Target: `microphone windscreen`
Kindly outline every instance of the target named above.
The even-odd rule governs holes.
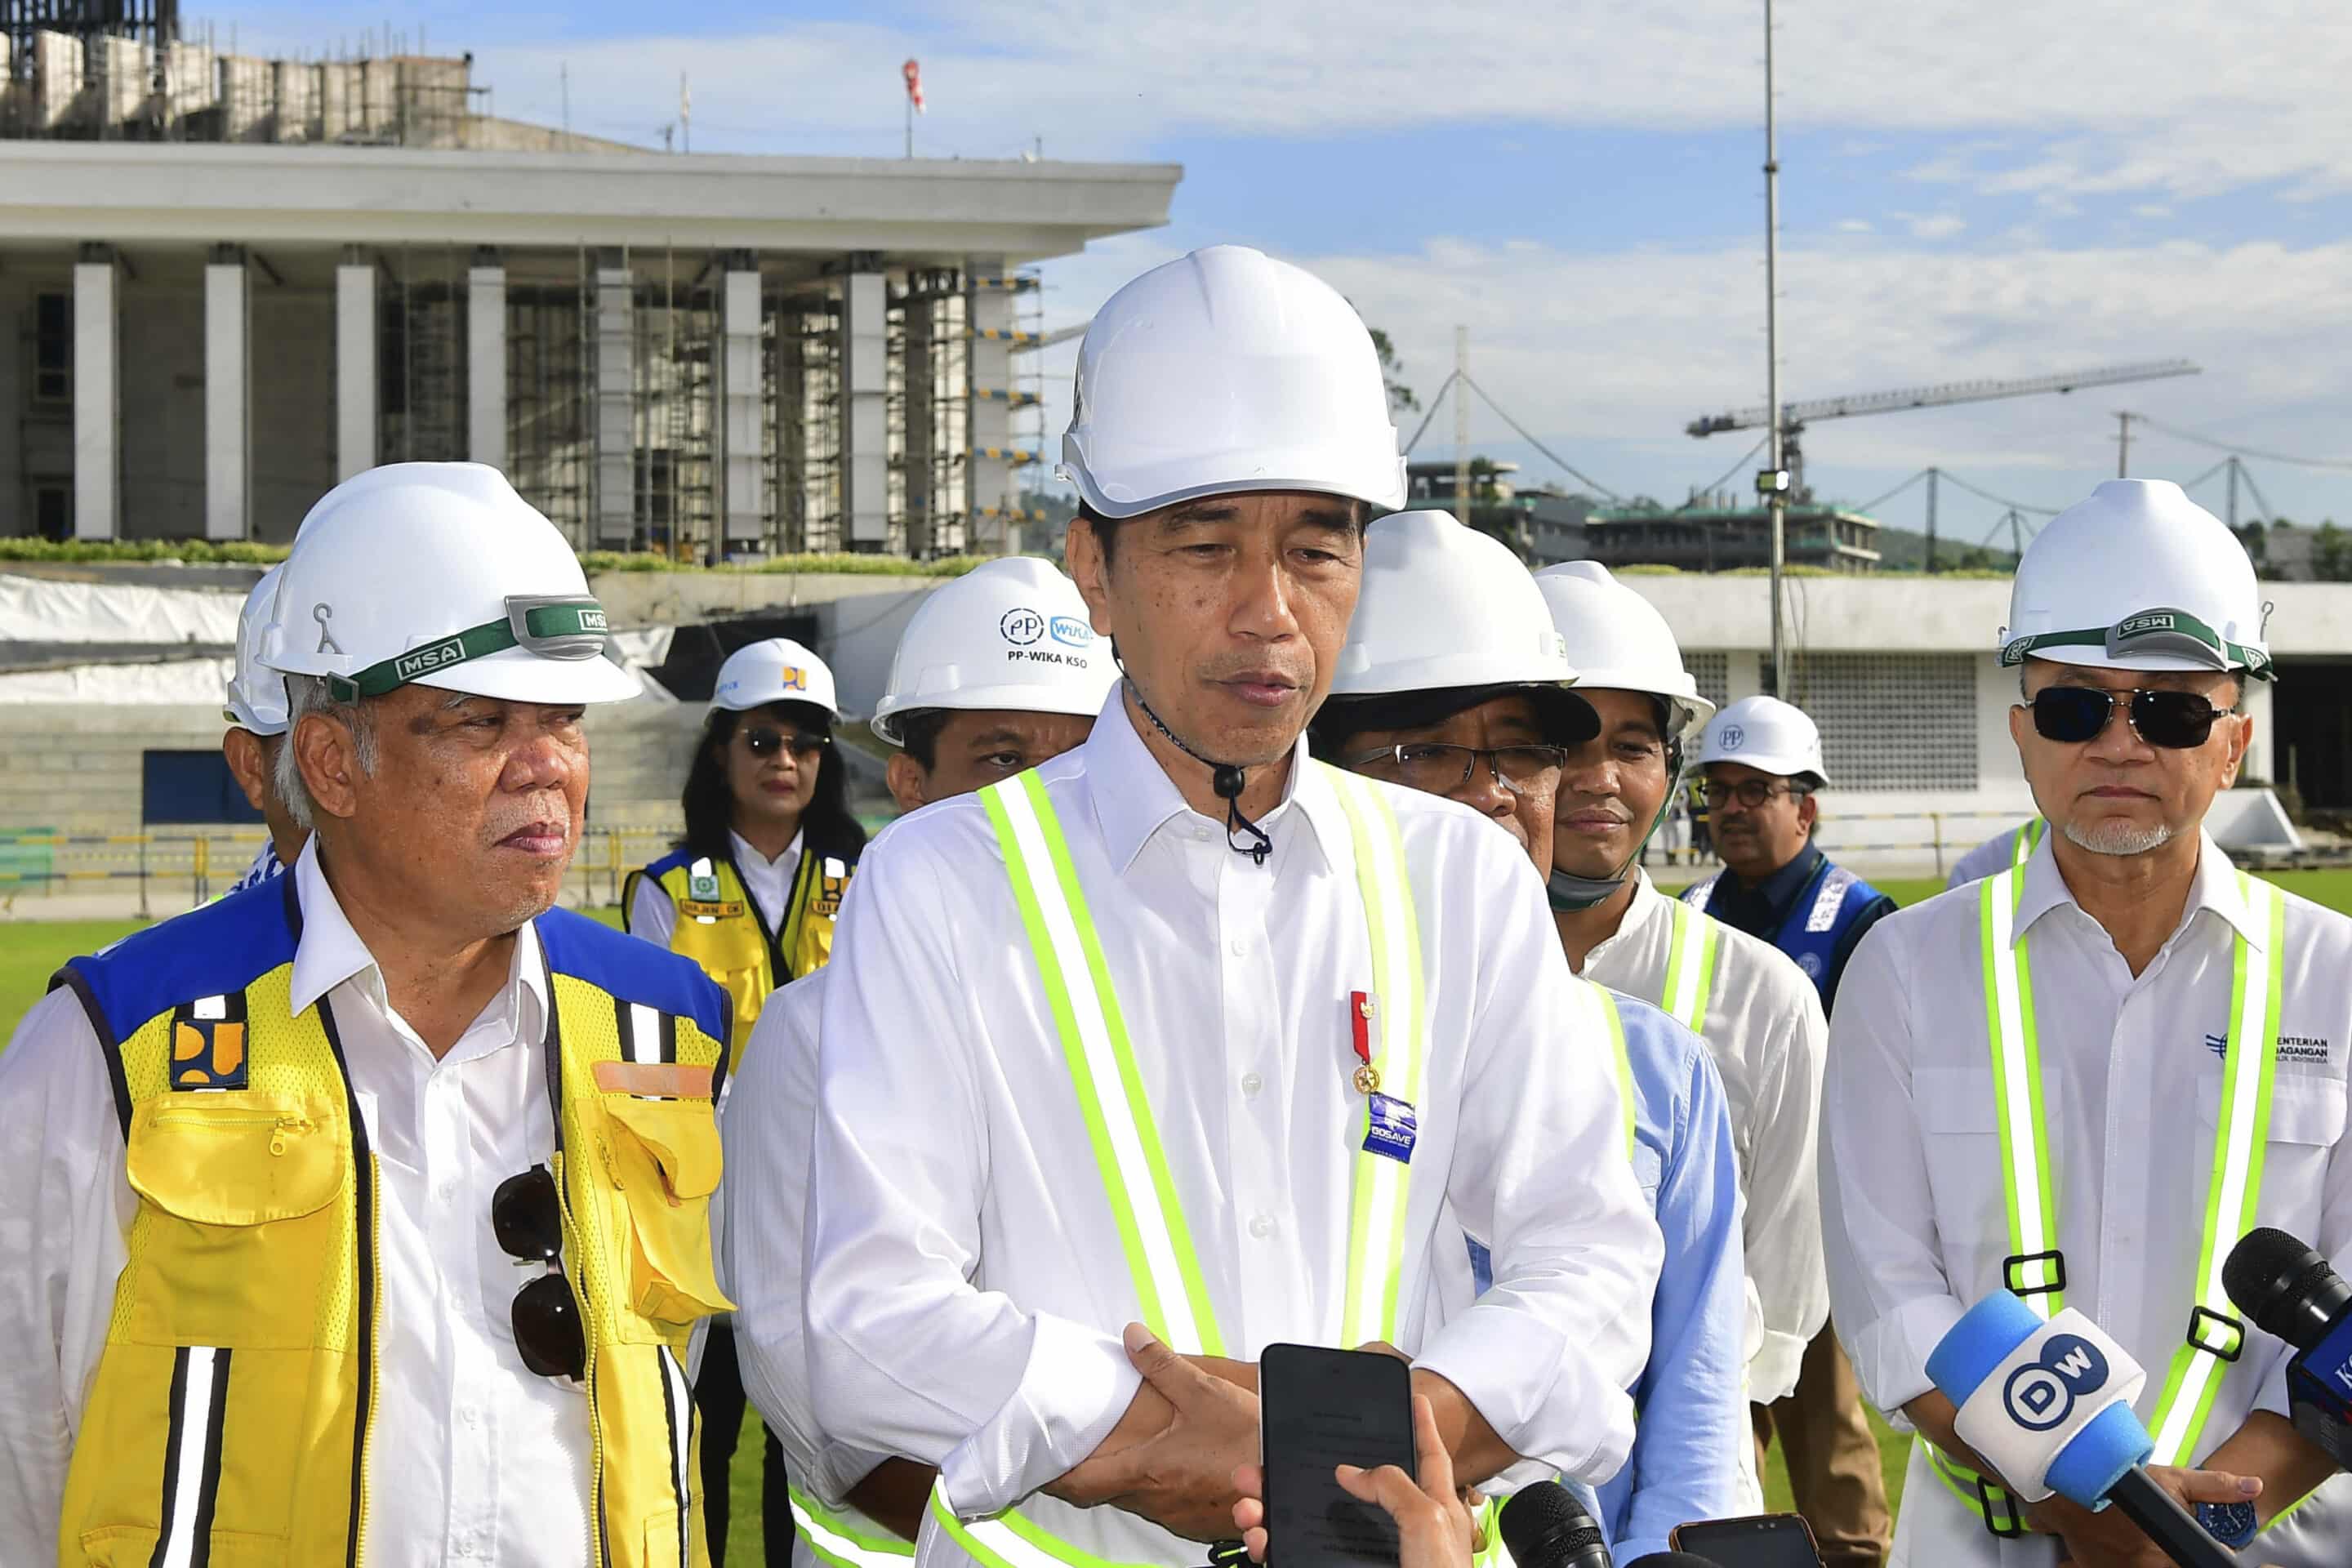
[[[1606,1562],[1606,1539],[1588,1510],[1566,1488],[1557,1481],[1544,1481],[1520,1489],[1504,1502],[1498,1518],[1499,1533],[1514,1562],[1523,1568],[1551,1568],[1582,1560]]]
[[[2042,1320],[2021,1299],[2001,1289],[1971,1305],[1930,1352],[1926,1369],[1936,1386],[1956,1404],[1964,1404],[1984,1380],[2024,1342],[2042,1327]]]
[[[2315,1294],[2333,1272],[2326,1259],[2296,1237],[2272,1227],[2259,1227],[2242,1237],[2225,1260],[2221,1276],[2228,1299],[2263,1330],[2294,1344],[2298,1315],[2293,1309]]]
[[[1682,1551],[1671,1551],[1647,1554],[1624,1566],[1624,1568],[1720,1568],[1715,1560]]]

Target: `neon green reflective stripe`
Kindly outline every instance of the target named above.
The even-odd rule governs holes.
[[[2015,868],[2021,868],[2031,858],[2037,847],[2046,826],[2045,820],[2037,816],[2021,826],[2015,835],[2012,847],[2011,866]]]
[[[2000,1508],[1999,1516],[2004,1524],[2022,1519],[2022,1507],[2016,1498],[1997,1482],[1990,1481],[1953,1459],[1923,1437],[1915,1435],[1915,1442],[1927,1458],[1931,1472],[1972,1510],[1990,1523],[1994,1515],[1988,1510],[1988,1504]]]
[[[1012,1510],[968,1524],[958,1519],[945,1500],[943,1483],[935,1485],[930,1497],[930,1512],[950,1538],[987,1568],[1159,1568],[1155,1565],[1122,1563],[1091,1554],[1047,1534]]]
[[[2014,915],[2021,891],[2021,875],[2012,868],[1983,880],[1979,892],[1984,989],[2011,1256],[2029,1258],[2055,1251],[2054,1200],[2028,954],[2013,931]],[[2032,1266],[2036,1271],[2002,1281],[2008,1288],[2034,1289],[2022,1299],[2045,1319],[2063,1308],[2063,1291],[2037,1289],[2057,1283],[2056,1266],[2044,1260]]]
[[[1056,1023],[1072,1081],[1118,1228],[1144,1322],[1179,1352],[1223,1355],[1222,1341],[1129,1044],[1129,1037],[1063,837],[1041,784],[1032,772],[980,792],[1006,859],[1007,869]],[[1030,873],[1033,866],[1051,866],[1055,879],[1042,889]],[[1120,1093],[1107,1100],[1099,1087],[1106,1077],[1119,1084]],[[1139,1208],[1137,1191],[1149,1191],[1156,1201]],[[1087,984],[1071,986],[1074,968]]]
[[[824,1508],[797,1487],[788,1487],[790,1506],[795,1529],[817,1557],[837,1568],[901,1568],[904,1561],[914,1557],[914,1543],[859,1528]]]
[[[1635,1087],[1621,1013],[1614,995],[1605,987],[1591,982],[1583,982],[1595,999],[1605,1024],[1614,1064],[1622,1106],[1624,1141],[1629,1161],[1634,1153],[1636,1141]]]
[[[2148,1423],[2156,1441],[2155,1463],[2180,1466],[2191,1457],[2228,1363],[2241,1350],[2244,1334],[2221,1281],[2221,1267],[2228,1252],[2255,1224],[2265,1156],[2278,1040],[2278,1002],[2283,984],[2284,900],[2274,888],[2243,872],[2238,872],[2242,897],[2263,920],[2267,937],[2263,963],[2250,963],[2250,945],[2241,935],[2234,946],[2231,1017],[2223,1068],[2225,1082],[2196,1277],[2200,1307],[2194,1333],[2175,1351],[2164,1387]]]
[[[1507,1560],[1499,1531],[1501,1500],[1489,1498],[1474,1521],[1473,1563],[1477,1568],[1485,1568]]]
[[[1423,974],[1417,919],[1411,897],[1402,839],[1390,808],[1377,788],[1354,775],[1317,763],[1349,818],[1360,895],[1365,910],[1376,986],[1381,1044],[1374,1062],[1383,1093],[1416,1107],[1421,1101],[1424,1067]],[[1352,1185],[1349,1268],[1342,1310],[1341,1343],[1353,1345],[1375,1339],[1393,1344],[1397,1335],[1397,1302],[1401,1289],[1412,1164],[1361,1148],[1370,1130],[1370,1102],[1360,1128]]]
[[[1669,900],[1670,916],[1669,957],[1663,994],[1664,1010],[1694,1033],[1702,1034],[1720,954],[1717,921],[1677,900]]]

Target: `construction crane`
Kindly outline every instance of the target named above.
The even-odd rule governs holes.
[[[1820,420],[2049,394],[2065,394],[2082,388],[2154,380],[2199,374],[2200,366],[2184,360],[2168,360],[2093,369],[2012,380],[1979,380],[1785,404],[1780,411],[1784,468],[1789,471],[1791,497],[1800,501],[1811,499],[1804,483],[1800,436],[1808,424]],[[1685,429],[1694,438],[1741,429],[1768,427],[1771,417],[1767,406],[1760,405],[1730,413],[1702,417],[1690,423]]]

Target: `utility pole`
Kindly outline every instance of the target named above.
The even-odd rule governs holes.
[[[1935,574],[1938,572],[1937,551],[1937,488],[1939,469],[1932,465],[1927,471],[1926,512],[1926,570],[1928,574]]]
[[[2238,520],[2238,486],[2240,459],[2232,454],[2225,465],[2227,475],[2227,510],[2226,521],[2232,532],[2236,531]]]
[[[1455,331],[1456,369],[1454,384],[1455,465],[1454,480],[1456,521],[1465,527],[1471,524],[1471,487],[1469,417],[1469,389],[1467,373],[1467,325],[1458,324]]]
[[[2118,411],[2116,416],[2119,422],[2119,446],[2117,477],[2121,479],[2128,477],[2128,453],[2130,443],[2130,425],[2135,416],[2131,412]]]
[[[1764,0],[1766,239],[1769,473],[1771,480],[1767,495],[1769,521],[1770,667],[1768,672],[1770,693],[1785,698],[1790,691],[1783,621],[1783,585],[1787,493],[1780,409],[1777,295],[1778,165],[1774,100],[1772,0]]]

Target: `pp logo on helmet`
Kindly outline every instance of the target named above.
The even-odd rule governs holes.
[[[1046,631],[1046,619],[1034,610],[1024,607],[1008,611],[1000,623],[1000,632],[1004,640],[1016,647],[1025,647],[1036,642]]]
[[[1725,726],[1719,733],[1718,740],[1720,747],[1727,750],[1735,750],[1743,746],[1746,739],[1743,727],[1736,724]]]
[[[2048,1431],[2062,1425],[2071,1416],[2077,1400],[2096,1393],[2107,1384],[2110,1367],[2104,1354],[2093,1344],[2077,1335],[2060,1333],[2050,1338],[2038,1360],[2014,1370],[2004,1385],[2002,1398],[2009,1417],[2029,1431]]]

